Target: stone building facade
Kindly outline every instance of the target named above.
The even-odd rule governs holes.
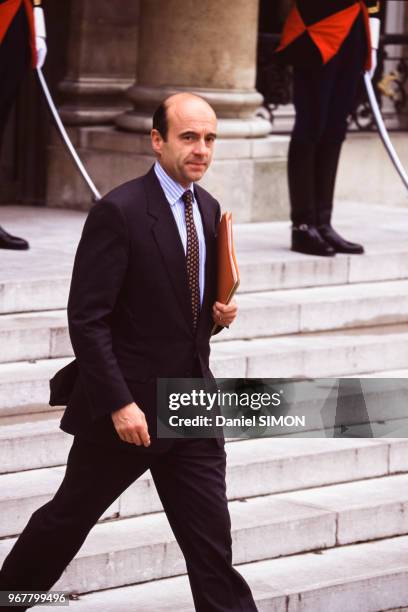
[[[219,135],[214,163],[203,182],[234,215],[236,221],[245,222],[287,219],[286,158],[288,137],[274,132],[265,113],[256,113],[264,100],[256,88],[259,33],[279,30],[290,5],[291,0],[164,0],[65,0],[63,9],[51,0],[43,0],[46,14],[50,48],[47,63],[47,74],[64,122],[79,153],[100,191],[105,193],[118,184],[145,172],[153,162],[149,140],[152,111],[165,96],[178,91],[195,91],[213,104],[219,118]],[[26,128],[18,135],[10,129],[10,150],[18,144],[19,149],[17,175],[22,173],[25,178],[15,199],[33,203],[44,201],[47,205],[87,209],[91,204],[90,194],[65,150],[56,131],[48,126],[47,116],[35,83],[26,84],[20,105],[10,122]],[[401,24],[406,20],[404,2],[390,0],[387,20]],[[38,111],[23,109],[27,94]],[[37,185],[36,194],[31,193],[34,178]],[[38,125],[47,125],[38,136]]]

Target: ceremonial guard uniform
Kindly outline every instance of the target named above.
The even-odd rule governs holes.
[[[343,239],[331,226],[334,189],[340,153],[347,129],[347,117],[353,108],[359,80],[364,69],[374,75],[380,28],[379,14],[380,6],[379,2],[368,0],[297,0],[286,22],[278,51],[294,68],[294,100],[296,119],[290,143],[288,163],[288,179],[291,205],[292,235],[292,250],[310,254],[330,256],[336,253],[364,253],[363,246]]]
[[[13,105],[19,86],[31,64],[32,68],[42,67],[46,56],[45,27],[43,12],[40,6],[41,0],[34,0],[34,7],[31,0],[0,0],[0,147],[2,142],[2,138],[8,115]],[[23,239],[12,236],[0,227],[0,248],[13,249],[28,249],[28,243]]]

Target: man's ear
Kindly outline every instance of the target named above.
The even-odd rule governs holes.
[[[164,142],[162,137],[160,133],[157,129],[152,129],[151,132],[151,142],[153,150],[156,154],[160,154],[162,149],[163,142]]]

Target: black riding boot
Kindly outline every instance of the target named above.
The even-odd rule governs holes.
[[[27,250],[29,247],[29,243],[25,239],[18,237],[12,235],[7,232],[0,225],[0,249],[21,250]]]
[[[331,223],[335,184],[340,154],[343,142],[323,142],[318,145],[316,156],[316,223],[319,233],[324,240],[333,247],[337,253],[360,254],[364,253],[364,249],[362,245],[350,242],[344,239],[332,228]]]
[[[333,256],[335,251],[320,235],[315,226],[316,219],[315,212],[315,167],[316,145],[312,142],[297,141],[292,138],[290,143],[288,161],[288,182],[291,208],[292,232],[292,250],[303,253],[326,256]]]

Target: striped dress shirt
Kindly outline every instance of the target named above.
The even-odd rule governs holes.
[[[181,197],[186,190],[190,189],[193,194],[193,216],[199,243],[199,275],[200,301],[202,306],[205,284],[205,269],[206,251],[205,240],[201,216],[194,191],[194,184],[192,183],[186,188],[182,187],[179,183],[175,181],[167,174],[158,161],[155,162],[154,169],[156,174],[170,207],[175,219],[184,251],[186,254],[187,240],[187,234],[185,216],[185,206]]]

